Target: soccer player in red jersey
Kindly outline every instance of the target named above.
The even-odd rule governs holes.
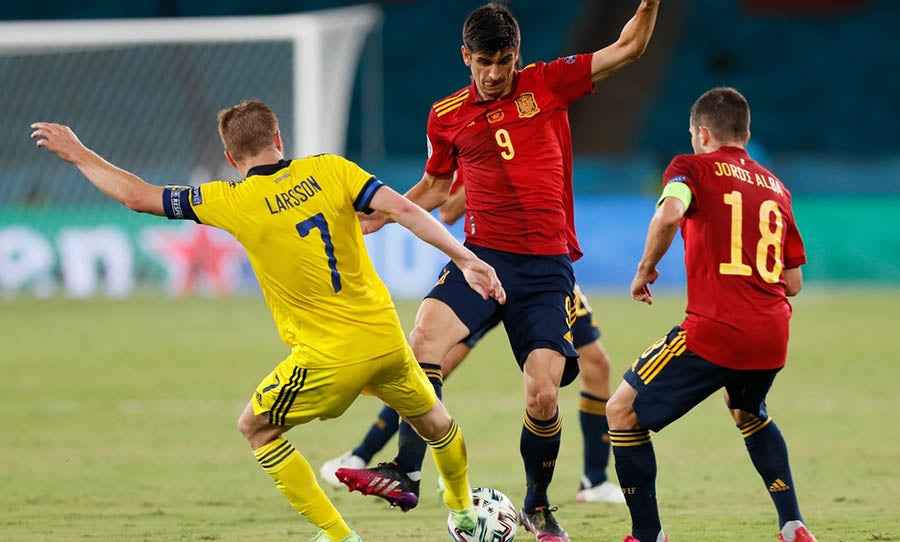
[[[610,393],[610,359],[600,339],[601,332],[587,298],[576,284],[573,296],[575,304],[575,319],[571,326],[573,346],[579,354],[578,361],[581,384],[578,414],[583,438],[583,466],[581,484],[576,496],[576,502],[625,504],[625,500],[619,486],[607,479],[607,471],[610,455],[610,447],[605,409]],[[400,421],[396,411],[385,405],[381,409],[361,441],[349,451],[324,463],[320,470],[320,479],[336,487],[343,487],[335,475],[338,468],[363,469],[376,453],[380,452],[398,430]],[[501,322],[499,315],[484,327],[473,332],[449,351],[441,361],[441,376],[444,381],[462,362],[483,336]],[[463,170],[457,170],[450,195],[439,208],[439,219],[449,225],[455,224],[465,213],[465,188]]]
[[[607,412],[618,477],[631,514],[632,530],[625,542],[662,542],[666,540],[658,514],[655,485],[656,462],[649,431],[659,431],[724,386],[726,403],[745,440],[746,448],[778,511],[780,530],[778,541],[815,542],[800,515],[785,442],[778,428],[767,413],[765,399],[776,375],[785,363],[792,308],[787,298],[796,295],[802,287],[801,265],[807,263],[804,248],[791,208],[791,196],[779,179],[749,156],[744,148],[749,139],[750,109],[746,100],[736,89],[721,87],[706,92],[694,103],[689,117],[694,154],[676,156],[665,171],[663,192],[649,227],[645,250],[630,288],[634,300],[652,304],[650,286],[659,275],[656,266],[670,246],[680,225],[684,241],[688,296],[685,321],[645,350],[624,375],[624,381],[608,402]]]
[[[434,103],[427,125],[428,157],[423,178],[406,196],[430,211],[446,199],[456,168],[466,172],[466,244],[495,267],[507,290],[507,306],[485,301],[464,283],[457,267],[449,262],[421,306],[409,339],[417,358],[440,391],[440,362],[451,348],[498,315],[502,318],[514,355],[524,375],[525,415],[519,444],[528,485],[519,520],[542,542],[569,541],[568,535],[554,518],[547,493],[558,454],[562,422],[557,409],[559,387],[573,381],[578,371],[570,327],[575,315],[573,263],[581,254],[574,228],[572,183],[572,151],[567,109],[572,102],[592,92],[595,84],[641,56],[648,44],[658,13],[659,0],[643,0],[614,43],[597,51],[516,68],[520,53],[519,25],[506,6],[492,2],[471,12],[463,25],[462,60],[470,68],[472,84]],[[401,427],[401,447],[395,463],[367,470],[339,469],[336,475],[352,488],[379,495],[366,484],[367,477],[391,478],[402,482],[419,479],[424,447],[409,427]],[[362,225],[366,232],[377,230],[387,219],[377,215]]]

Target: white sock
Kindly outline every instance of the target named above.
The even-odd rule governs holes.
[[[665,542],[666,540],[666,535],[665,535],[663,530],[661,529],[657,537],[656,542]]]

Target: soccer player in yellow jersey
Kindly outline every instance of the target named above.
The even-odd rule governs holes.
[[[317,418],[326,419],[339,417],[361,393],[376,396],[402,414],[431,446],[433,456],[446,488],[444,499],[459,529],[471,532],[475,526],[465,446],[460,430],[440,401],[408,346],[388,290],[377,275],[365,249],[357,212],[381,211],[445,253],[462,269],[470,285],[483,296],[505,303],[505,293],[494,270],[456,240],[437,220],[352,162],[335,155],[327,154],[285,161],[277,117],[269,107],[258,101],[245,101],[218,113],[218,124],[227,159],[245,178],[240,182],[213,181],[196,187],[151,185],[112,164],[82,144],[69,127],[45,122],[32,123],[32,138],[64,160],[73,163],[100,191],[133,210],[176,219],[189,219],[228,231],[244,246],[283,341],[291,347],[291,354],[262,380],[237,423],[260,464],[297,511],[320,529],[313,541],[360,541],[319,486],[307,460],[282,435],[291,428]],[[400,491],[393,503],[407,509],[409,496]]]

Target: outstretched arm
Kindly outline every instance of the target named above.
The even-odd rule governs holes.
[[[592,82],[595,83],[607,77],[617,70],[639,58],[646,49],[655,25],[660,0],[642,0],[635,14],[624,26],[617,41],[610,45],[593,53],[591,68],[592,76]]]
[[[163,187],[149,184],[133,174],[115,166],[82,144],[75,134],[68,126],[44,122],[36,122],[30,126],[35,131],[31,134],[32,139],[37,139],[36,145],[50,150],[60,158],[75,165],[90,182],[106,195],[132,210],[161,216],[165,215],[162,196]]]
[[[430,211],[442,205],[448,195],[453,179],[452,173],[444,177],[435,177],[425,173],[420,181],[406,193],[405,197],[425,210]],[[390,217],[380,213],[374,213],[367,215],[360,215],[360,222],[364,235],[377,231],[387,223],[391,221]]]
[[[421,207],[386,186],[382,186],[375,193],[369,205],[373,209],[382,213],[411,231],[419,238],[444,252],[457,264],[471,287],[486,299],[490,297],[495,299],[500,303],[504,303],[506,295],[494,269],[480,259],[453,237],[445,227]]]
[[[643,255],[639,264],[637,272],[631,284],[631,293],[634,300],[652,304],[652,297],[649,287],[659,276],[656,266],[668,250],[677,232],[681,220],[686,210],[684,202],[675,197],[664,197],[663,201],[657,208],[649,226]]]

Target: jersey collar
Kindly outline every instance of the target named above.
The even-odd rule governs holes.
[[[248,177],[256,175],[266,176],[271,175],[279,171],[288,167],[291,161],[291,160],[280,159],[277,163],[255,166],[249,169],[246,176]]]
[[[722,146],[717,150],[720,152],[725,152],[731,154],[736,154],[744,156],[749,156],[747,152],[744,148],[732,146]]]

